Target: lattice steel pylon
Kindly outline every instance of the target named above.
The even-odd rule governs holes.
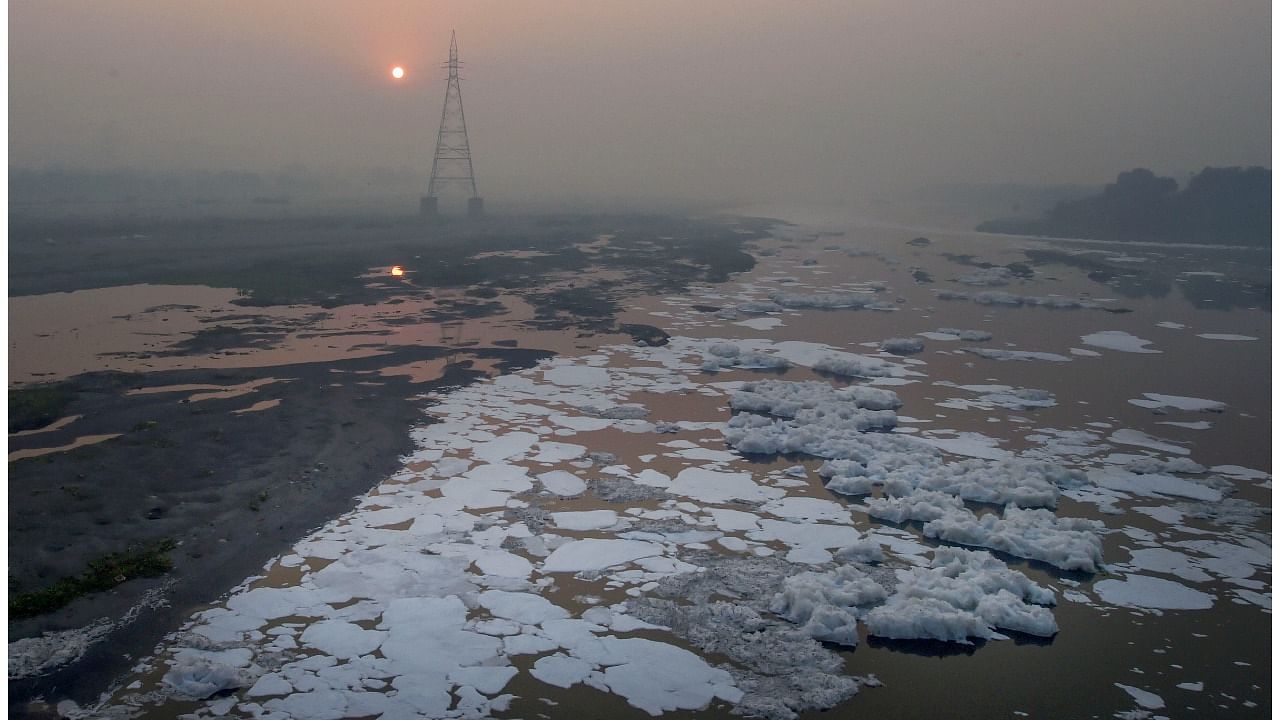
[[[460,186],[469,191],[468,204],[468,215],[474,217],[483,215],[483,199],[478,196],[461,95],[459,69],[461,63],[458,58],[456,31],[451,38],[448,62],[444,65],[448,70],[448,80],[433,159],[431,175],[426,196],[422,199],[420,208],[422,215],[433,216],[439,213],[439,194],[442,189],[451,186]]]

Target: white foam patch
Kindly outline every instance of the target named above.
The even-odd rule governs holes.
[[[528,593],[491,590],[480,594],[477,599],[478,603],[489,611],[494,617],[507,619],[527,625],[541,625],[547,621],[568,618],[569,613],[540,595]]]
[[[1188,682],[1178,683],[1176,686],[1177,688],[1193,692],[1199,692],[1203,691],[1204,687],[1203,681],[1199,681],[1195,682]]]
[[[1271,477],[1269,473],[1262,471],[1235,465],[1220,465],[1209,468],[1212,472],[1220,473],[1235,478],[1247,480],[1266,480]]]
[[[735,322],[732,324],[749,328],[760,331],[766,331],[785,324],[780,318],[772,317],[759,317]]]
[[[1092,333],[1081,337],[1082,342],[1088,345],[1116,351],[1131,353],[1160,353],[1161,351],[1146,347],[1152,343],[1126,332],[1115,330],[1109,330]]]
[[[569,542],[555,549],[545,560],[541,568],[544,573],[565,572],[577,572],[589,570],[601,570],[618,565],[625,564],[638,559],[662,555],[664,550],[662,545],[644,541],[617,539],[586,538]]]
[[[1165,707],[1165,703],[1159,695],[1131,686],[1118,683],[1113,684],[1128,693],[1139,706],[1148,710],[1157,710]]]
[[[1159,451],[1182,455],[1187,455],[1191,452],[1187,448],[1174,444],[1169,441],[1154,437],[1140,431],[1129,429],[1122,429],[1114,432],[1107,438],[1113,442],[1143,447]]]
[[[592,676],[593,680],[626,699],[628,703],[655,716],[668,711],[705,709],[716,697],[732,703],[741,699],[744,693],[734,686],[732,677],[727,671],[709,666],[703,659],[684,649],[643,638],[619,638],[605,637],[600,640],[611,664],[602,672]]]
[[[387,633],[375,630],[367,630],[353,623],[333,620],[326,620],[308,626],[299,639],[302,645],[317,649],[324,653],[340,659],[349,659],[370,653],[379,648],[386,637]]]
[[[809,523],[800,523],[772,520],[760,520],[761,529],[747,533],[749,538],[761,542],[776,540],[786,544],[792,548],[788,556],[788,561],[806,564],[822,564],[831,561],[831,555],[828,550],[847,546],[860,540],[860,533],[850,526]]]
[[[587,482],[570,472],[560,470],[539,474],[537,478],[546,490],[554,494],[567,497],[579,495],[587,489]]]
[[[763,511],[783,518],[813,522],[827,521],[837,523],[851,524],[852,520],[848,509],[840,503],[824,499],[808,497],[788,497],[770,502],[761,507]]]
[[[619,519],[617,513],[611,510],[593,510],[591,511],[579,511],[557,512],[551,513],[553,523],[560,529],[577,531],[596,530],[613,527],[618,524]]]
[[[1088,472],[1089,479],[1099,487],[1147,496],[1175,496],[1208,501],[1217,501],[1222,499],[1222,494],[1219,490],[1185,479],[1159,473],[1139,474],[1116,468],[1108,468]]]
[[[1055,353],[1036,351],[1028,351],[986,348],[979,348],[969,347],[962,350],[987,359],[1002,361],[1036,361],[1059,362],[1069,362],[1071,358]]]
[[[756,483],[749,472],[723,472],[697,467],[683,469],[673,480],[667,489],[671,493],[710,503],[725,503],[733,501],[765,501],[781,498],[786,494],[785,490]]]
[[[563,688],[568,688],[585,680],[595,669],[594,665],[581,659],[568,656],[560,653],[539,658],[529,673],[537,679],[548,684]]]
[[[1132,510],[1146,515],[1169,525],[1175,525],[1180,524],[1183,520],[1184,514],[1180,509],[1164,506],[1134,506]]]
[[[1108,579],[1097,582],[1093,587],[1094,592],[1105,602],[1115,605],[1144,609],[1173,610],[1202,610],[1212,608],[1215,596],[1194,589],[1177,582],[1141,575],[1130,575],[1123,579]]]
[[[1205,339],[1224,341],[1256,341],[1258,337],[1237,334],[1221,333],[1203,333],[1196,336]]]
[[[1000,440],[974,432],[960,432],[953,438],[943,438],[928,436],[919,438],[919,440],[948,453],[968,457],[992,460],[998,460],[1010,458],[1013,454],[996,446]]]
[[[105,638],[116,625],[108,621],[100,620],[84,627],[69,630],[45,632],[38,637],[16,639],[8,644],[9,676],[11,680],[34,676],[77,659],[93,644]]]
[[[1130,551],[1130,560],[1126,564],[1133,568],[1145,571],[1172,575],[1191,582],[1207,582],[1213,578],[1197,565],[1191,556],[1166,548],[1143,548]]]
[[[539,452],[531,459],[535,462],[552,464],[577,459],[587,454],[587,448],[581,445],[542,440],[535,445]]]
[[[609,385],[609,373],[605,368],[576,365],[558,365],[545,371],[543,376],[550,382],[561,386],[584,387],[600,387]]]
[[[1155,423],[1161,425],[1165,425],[1193,430],[1205,430],[1209,429],[1213,426],[1210,421],[1200,421],[1188,422],[1166,421],[1162,421]]]
[[[1208,399],[1150,393],[1143,393],[1145,399],[1133,399],[1127,400],[1130,404],[1149,409],[1170,408],[1188,411],[1202,411],[1221,412],[1227,408],[1226,404],[1218,401]]]
[[[527,453],[538,440],[538,436],[532,433],[524,432],[511,432],[498,437],[493,440],[477,444],[472,449],[472,456],[487,463],[494,463]]]

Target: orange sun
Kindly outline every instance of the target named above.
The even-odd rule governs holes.
[[[392,77],[398,80],[403,78],[405,74],[404,68],[400,66],[396,66],[391,69],[391,73]]]

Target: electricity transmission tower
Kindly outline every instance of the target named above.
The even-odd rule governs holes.
[[[420,214],[426,217],[433,217],[439,215],[439,194],[442,189],[451,186],[460,186],[470,193],[467,204],[467,212],[469,217],[480,217],[483,213],[483,200],[477,192],[462,102],[460,86],[458,52],[455,32],[452,37],[447,65],[448,80],[435,149],[427,195],[420,201]]]

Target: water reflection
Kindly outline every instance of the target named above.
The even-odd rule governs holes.
[[[957,656],[971,656],[985,645],[987,641],[980,639],[974,639],[970,645],[934,640],[899,640],[882,638],[875,636],[867,636],[866,643],[869,647],[887,650],[891,652],[938,658]]]
[[[1027,249],[1023,252],[1034,266],[1057,265],[1083,270],[1088,279],[1107,286],[1122,296],[1131,299],[1147,298],[1158,299],[1167,297],[1175,286],[1195,308],[1226,311],[1239,308],[1270,308],[1269,255],[1227,250],[1185,252],[1173,258],[1160,253],[1143,253],[1139,259],[1126,256],[1099,257],[1108,251],[1073,252],[1043,249]],[[976,264],[970,256],[955,256],[952,261]],[[1190,274],[1183,269],[1190,266],[1201,269]],[[1140,266],[1131,261],[1142,259]]]

